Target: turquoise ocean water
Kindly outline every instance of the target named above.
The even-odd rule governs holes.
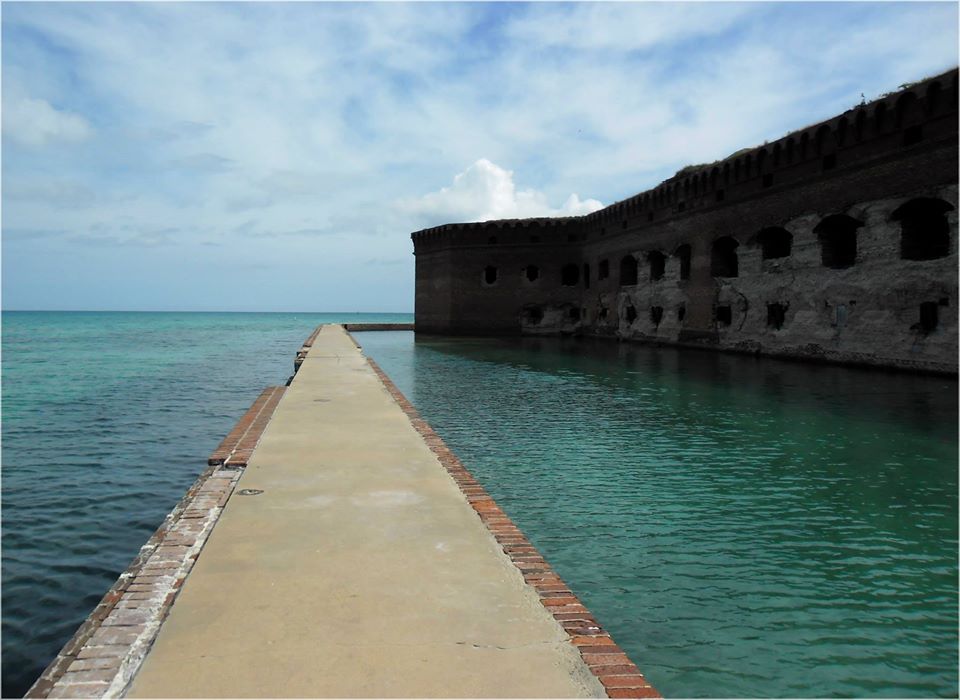
[[[410,332],[358,334],[361,342],[665,694],[675,696],[946,696],[957,694],[957,382],[949,380],[589,341],[414,339]],[[264,386],[286,381],[296,349],[317,324],[326,321],[410,321],[406,315],[55,313],[3,314],[3,696],[21,695],[76,628],[202,469],[208,455]]]
[[[295,352],[318,323],[336,321],[413,321],[410,314],[159,313],[3,312],[2,323],[2,697],[21,696],[92,609],[205,466],[205,460],[265,386],[283,384],[292,372]]]

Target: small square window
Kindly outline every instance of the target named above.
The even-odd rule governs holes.
[[[730,306],[727,305],[723,306],[717,306],[715,310],[715,319],[718,324],[725,326],[731,325],[732,321],[732,311]]]

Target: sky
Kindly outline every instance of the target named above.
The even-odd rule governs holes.
[[[908,83],[955,67],[958,61],[958,3],[750,3],[49,3],[2,3],[2,304],[4,309],[246,311],[413,311],[414,261],[410,232],[446,222],[588,213],[654,186],[688,164],[713,161],[828,117]]]

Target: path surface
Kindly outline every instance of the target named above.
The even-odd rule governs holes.
[[[234,492],[126,696],[131,697],[358,697],[606,697],[602,686],[587,668],[569,639],[491,536],[449,476],[341,327],[324,325],[276,411],[236,488],[263,490],[258,496]]]

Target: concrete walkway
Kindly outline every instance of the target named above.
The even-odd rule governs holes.
[[[128,692],[129,697],[606,697],[604,689],[591,673],[559,624],[551,617],[485,527],[340,326],[325,326],[317,337],[252,456],[246,470]],[[241,495],[239,489],[263,490],[258,495]]]

